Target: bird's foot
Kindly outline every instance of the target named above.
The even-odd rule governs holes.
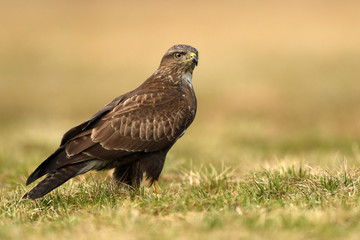
[[[154,185],[155,193],[157,194],[161,193],[160,192],[158,184],[158,181],[156,180],[154,180]]]

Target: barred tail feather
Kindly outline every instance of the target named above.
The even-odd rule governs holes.
[[[24,198],[31,199],[33,200],[42,197],[51,191],[67,181],[71,178],[83,173],[84,173],[90,170],[87,166],[88,162],[85,162],[81,163],[68,165],[56,170],[52,173],[47,175],[45,179],[43,179],[40,183],[27,193],[22,197]]]

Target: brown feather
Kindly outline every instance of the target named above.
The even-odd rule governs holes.
[[[88,135],[83,136],[72,140],[67,143],[65,148],[67,156],[70,157],[71,157],[80,153],[97,143],[92,141],[92,140],[89,133]]]
[[[160,67],[142,84],[134,90],[118,97],[101,109],[88,121],[84,122],[65,133],[62,139],[60,147],[33,172],[27,180],[28,184],[47,174],[46,178],[36,187],[28,193],[28,197],[33,199],[45,194],[77,174],[76,169],[81,166],[87,166],[84,171],[90,169],[98,170],[116,168],[114,176],[120,178],[120,181],[133,184],[138,183],[144,173],[153,181],[158,179],[162,169],[168,151],[194,119],[196,111],[196,99],[191,82],[192,72],[197,64],[198,51],[194,48],[186,45],[175,45],[167,51],[161,61]],[[176,52],[185,53],[184,58],[192,57],[181,62],[173,57]],[[130,174],[123,178],[119,175]]]
[[[80,170],[86,166],[86,163],[81,163],[79,164],[69,165],[65,167],[58,169],[54,172],[50,174],[35,187],[30,191],[23,196],[23,198],[34,199],[41,197],[45,195],[71,178],[77,175]]]

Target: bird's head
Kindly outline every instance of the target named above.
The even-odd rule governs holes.
[[[161,70],[168,71],[174,71],[174,69],[177,73],[190,72],[192,73],[195,67],[198,63],[198,52],[195,48],[188,45],[184,45],[180,44],[182,45],[175,45],[170,48],[165,54],[162,59],[161,62],[159,69]]]

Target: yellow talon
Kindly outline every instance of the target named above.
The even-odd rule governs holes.
[[[154,185],[155,193],[158,194],[159,194],[160,190],[159,192],[158,181],[156,180],[154,180]]]

